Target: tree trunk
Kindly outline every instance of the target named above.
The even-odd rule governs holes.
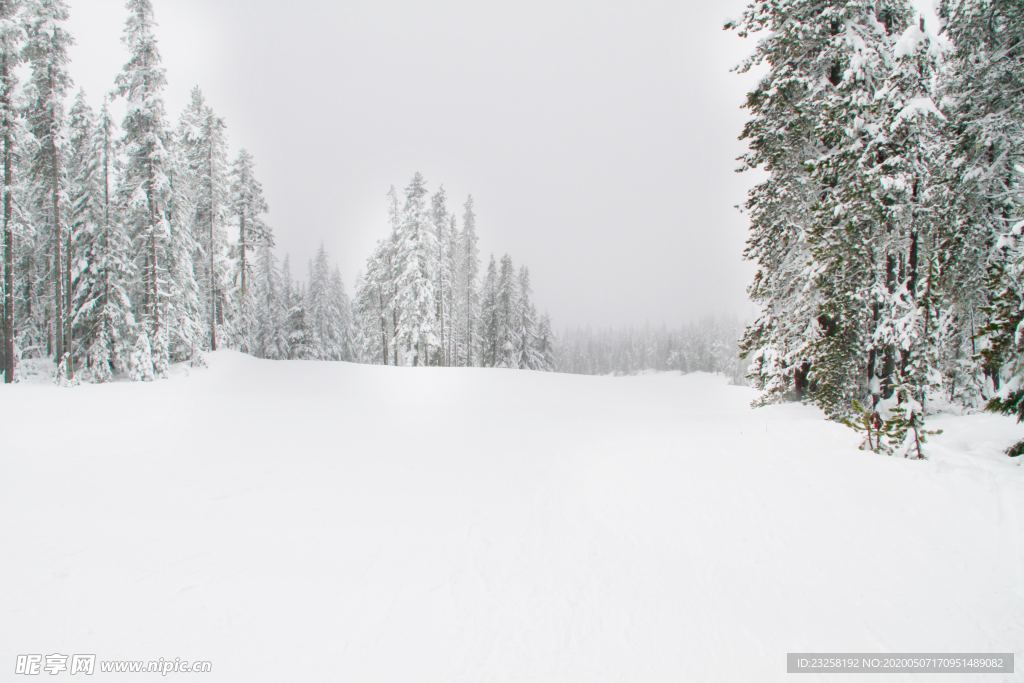
[[[73,340],[73,325],[72,312],[73,308],[72,287],[72,264],[73,260],[71,231],[69,226],[67,232],[67,240],[65,248],[65,272],[66,276],[65,291],[66,308],[65,315],[65,322],[66,326],[65,337],[67,360],[67,372],[68,379],[73,379],[75,371]]]
[[[53,350],[56,364],[60,364],[66,352],[65,343],[65,312],[64,285],[63,232],[60,224],[59,205],[59,189],[57,152],[56,141],[51,138],[50,144],[51,180],[51,206],[53,221],[52,225],[54,244],[53,266],[54,270],[54,316],[53,320],[54,338],[54,346]],[[51,137],[53,132],[51,127]]]
[[[465,331],[466,361],[466,367],[472,367],[473,342],[472,335],[472,312],[471,308],[472,292],[472,286],[467,272],[465,287]]]
[[[146,187],[147,199],[149,243],[148,248],[149,252],[146,261],[146,311],[149,316],[151,344],[155,342],[160,326],[158,302],[159,288],[157,270],[157,246],[158,212],[155,197],[155,180],[151,162],[149,162],[147,169]]]
[[[247,249],[246,238],[246,217],[244,209],[240,214],[239,233],[240,257],[240,291],[241,297],[244,301],[247,291],[247,282],[246,273],[247,269],[246,254]]]
[[[14,298],[13,267],[14,255],[11,188],[13,181],[12,123],[10,116],[10,67],[7,58],[0,56],[0,88],[2,95],[0,106],[3,110],[3,187],[4,279],[3,333],[4,341],[4,383],[12,383],[15,379],[14,319]]]
[[[378,285],[378,297],[379,315],[381,334],[381,338],[383,358],[383,364],[388,366],[389,354],[387,336],[386,315],[382,293],[380,288]]]
[[[214,183],[213,147],[211,142],[208,152],[208,171],[210,178],[210,207],[208,245],[208,262],[210,298],[209,304],[210,326],[210,342],[212,351],[217,351],[217,318],[216,314],[217,300],[214,253],[215,235],[215,219],[216,213]]]
[[[394,342],[392,346],[393,362],[393,366],[399,366],[399,361],[398,348],[397,331],[398,327],[397,322],[397,311],[393,310],[392,313],[392,329],[395,334]]]

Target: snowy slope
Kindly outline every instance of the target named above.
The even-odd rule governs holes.
[[[711,376],[580,377],[488,370],[398,369],[315,363],[259,361],[223,351],[210,357],[210,368],[150,385],[0,387],[0,587],[0,671],[12,670],[16,653],[97,653],[101,659],[208,658],[214,669],[200,680],[246,683],[301,681],[782,681],[787,651],[1016,651],[1020,671],[1024,634],[1024,468],[997,452],[1024,432],[1011,420],[995,416],[944,418],[927,463],[859,453],[856,435],[800,405],[750,410],[753,392]],[[120,674],[92,680],[157,680]]]

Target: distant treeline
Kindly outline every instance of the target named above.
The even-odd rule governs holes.
[[[578,328],[564,332],[557,345],[557,367],[560,371],[581,374],[636,374],[648,371],[709,372],[724,374],[737,383],[742,383],[747,364],[738,357],[737,341],[742,334],[743,324],[735,319],[708,317],[692,323],[675,327],[646,325],[641,327],[599,328]]]

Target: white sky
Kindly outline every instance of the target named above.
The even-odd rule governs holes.
[[[753,269],[741,259],[746,222],[736,209],[752,179],[734,174],[744,113],[738,108],[751,81],[728,71],[752,48],[720,25],[741,11],[745,0],[632,0],[521,0],[499,3],[476,0],[289,0],[153,0],[169,83],[167,106],[174,122],[196,83],[228,125],[232,146],[251,149],[267,194],[280,249],[301,265],[322,240],[351,286],[376,240],[387,233],[385,195],[390,183],[402,188],[418,169],[435,189],[442,181],[459,206],[467,193],[475,195],[482,251],[506,252],[530,267],[538,305],[552,314],[557,329],[576,324],[679,323],[716,310],[749,314],[744,291]],[[76,45],[72,55],[72,75],[97,103],[126,59],[120,37],[125,15],[122,0],[69,0]]]

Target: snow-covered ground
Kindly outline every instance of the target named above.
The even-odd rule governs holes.
[[[760,681],[785,679],[786,651],[907,652],[1012,652],[1024,652],[1024,467],[999,452],[1024,433],[1011,419],[988,415],[942,418],[925,463],[859,452],[857,435],[801,405],[749,409],[754,393],[713,376],[584,377],[489,370],[399,369],[305,362],[269,362],[218,352],[208,368],[156,383],[61,388],[29,384],[0,388],[0,670],[12,672],[17,653],[96,653],[100,659],[180,658],[213,661],[213,673],[191,677],[228,683],[293,682]],[[160,675],[96,675],[92,680],[158,680]]]

